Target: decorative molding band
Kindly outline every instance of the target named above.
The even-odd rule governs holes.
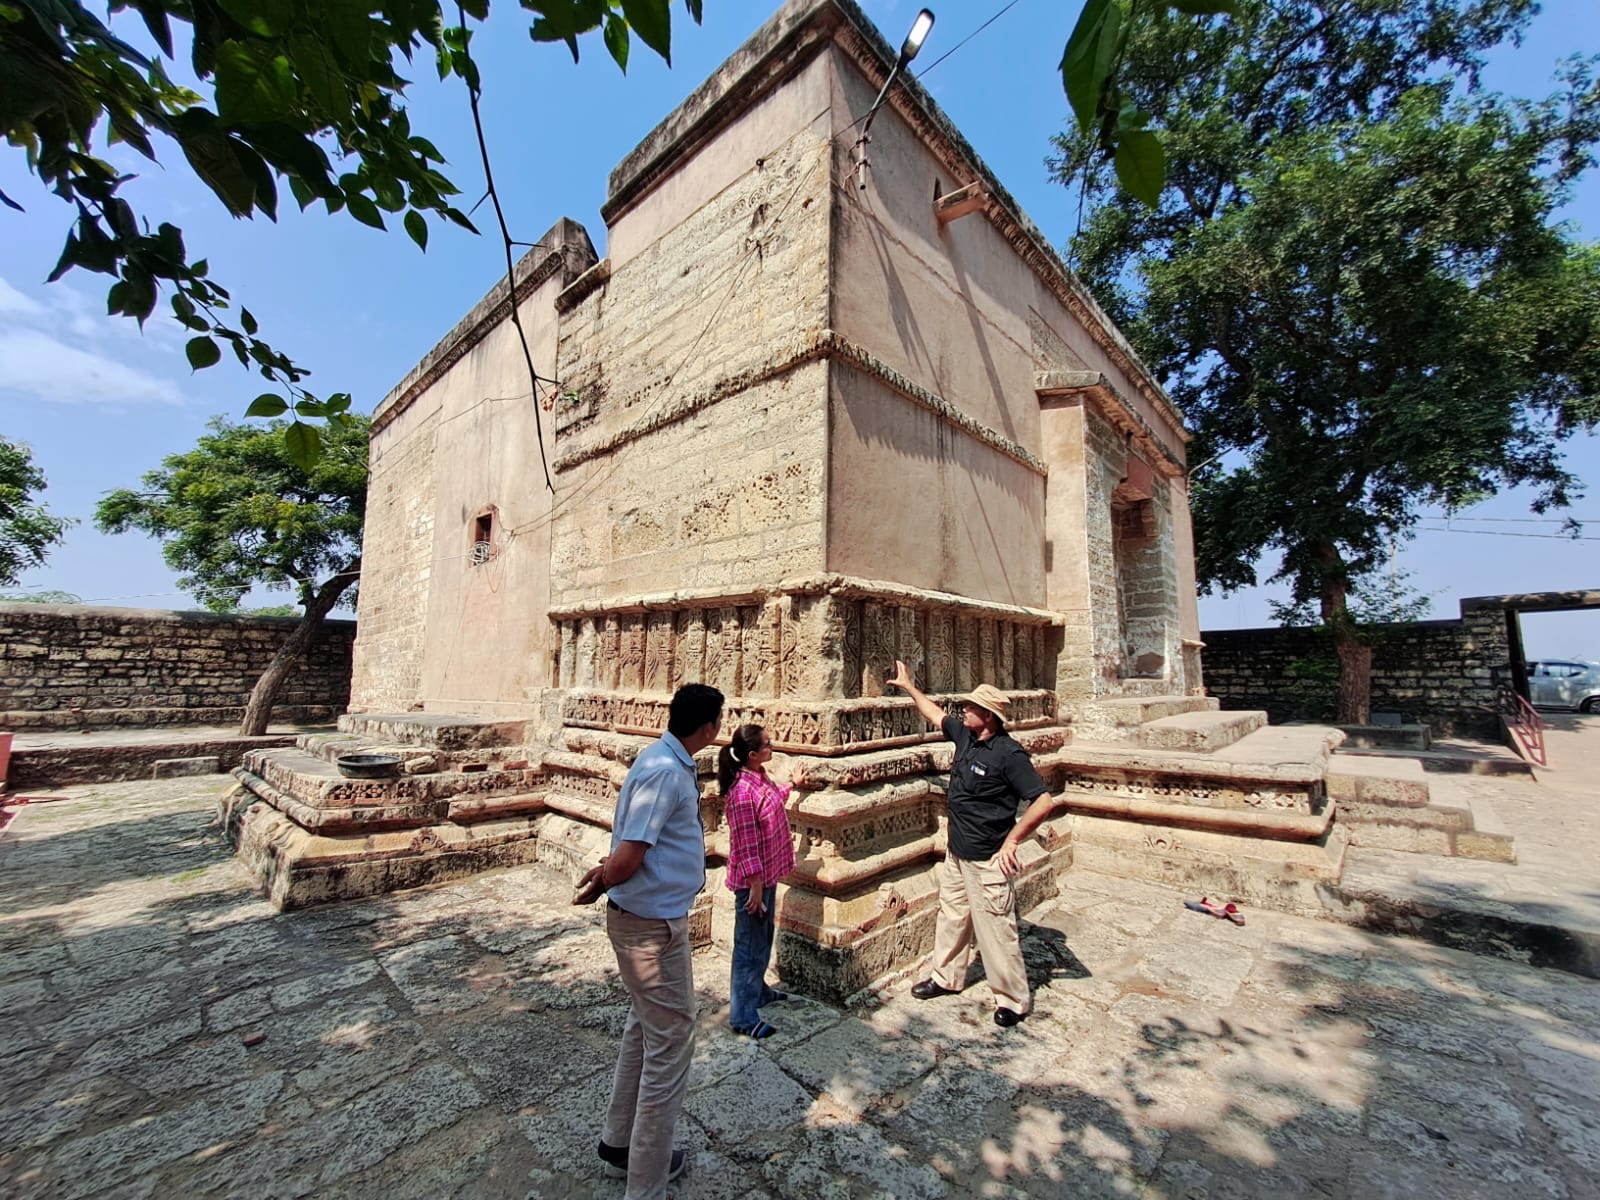
[[[838,361],[887,385],[891,390],[1042,477],[1049,474],[1045,463],[1021,446],[966,414],[950,401],[918,385],[853,342],[828,328],[780,346],[767,363],[722,379],[710,387],[682,397],[605,436],[557,453],[552,466],[558,474],[687,418],[704,409],[813,362],[826,359]]]
[[[1186,473],[1184,463],[1172,453],[1105,375],[1094,371],[1056,371],[1038,371],[1035,376],[1035,391],[1042,407],[1075,406],[1087,401],[1111,424],[1131,439],[1163,475],[1173,479]]]
[[[555,299],[555,307],[558,313],[565,314],[579,305],[582,301],[605,285],[611,278],[611,261],[608,256],[591,267],[560,292]]]
[[[747,723],[763,725],[778,751],[811,756],[837,756],[913,745],[939,738],[909,699],[881,697],[849,701],[812,702],[764,699],[730,695],[723,713],[724,729]],[[573,691],[562,701],[562,719],[565,726],[656,737],[665,729],[671,696],[581,691]],[[1008,690],[1012,712],[1007,727],[1024,729],[1056,723],[1055,695],[1047,690]],[[941,701],[949,708],[960,701],[953,695]]]
[[[1056,611],[975,599],[951,593],[920,589],[890,581],[874,580],[837,574],[788,578],[774,585],[731,589],[691,589],[552,606],[547,613],[552,621],[603,615],[680,609],[755,605],[776,597],[832,595],[848,599],[871,599],[911,606],[947,606],[970,611],[973,615],[1024,623],[1063,626],[1067,617]]]

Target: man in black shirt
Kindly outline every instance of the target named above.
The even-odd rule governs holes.
[[[928,722],[939,726],[956,747],[948,791],[948,849],[940,874],[940,902],[930,976],[912,987],[914,997],[926,999],[961,991],[975,943],[996,1003],[995,1024],[1008,1028],[1019,1022],[1032,1006],[1016,923],[1014,877],[1018,869],[1017,848],[1051,813],[1056,805],[1031,763],[1027,752],[1005,732],[1004,721],[1010,702],[997,688],[984,683],[963,697],[963,716],[947,716],[942,707],[917,688],[903,662],[896,660],[896,675],[886,683],[906,691]],[[1017,810],[1024,801],[1029,804],[1019,820]]]

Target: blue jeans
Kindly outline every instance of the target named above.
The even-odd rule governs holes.
[[[750,888],[735,889],[736,915],[730,986],[730,1026],[747,1027],[759,1021],[758,1008],[773,998],[773,990],[766,985],[765,974],[770,961],[775,932],[775,885],[765,887],[762,895],[767,910],[763,917],[746,911]]]

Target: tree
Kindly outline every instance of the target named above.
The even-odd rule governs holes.
[[[14,587],[23,571],[43,565],[51,547],[60,544],[74,520],[53,515],[42,505],[35,502],[34,497],[47,488],[46,476],[33,464],[31,450],[26,444],[0,437],[0,587]]]
[[[141,52],[75,0],[18,0],[0,4],[0,130],[42,186],[73,207],[76,217],[51,281],[75,267],[112,276],[107,311],[146,321],[165,290],[173,317],[196,334],[187,345],[188,362],[197,371],[221,361],[223,347],[282,391],[261,394],[246,415],[268,417],[293,413],[284,433],[298,461],[309,466],[319,448],[318,427],[299,418],[344,424],[352,401],[348,392],[319,398],[300,385],[308,372],[262,338],[248,308],[230,315],[231,293],[209,278],[205,258],[191,259],[180,228],[168,221],[151,226],[120,193],[129,177],[99,156],[103,142],[127,144],[154,164],[160,145],[174,146],[231,215],[276,219],[280,181],[303,209],[317,203],[374,228],[386,229],[384,213],[398,215],[408,235],[426,250],[429,216],[474,228],[450,200],[459,191],[438,169],[444,160],[431,141],[411,131],[398,59],[431,54],[440,77],[462,76],[476,109],[480,80],[469,50],[472,21],[487,19],[489,0],[200,0],[110,0],[111,12],[137,12],[153,48]],[[564,42],[577,60],[579,36],[601,28],[608,53],[626,70],[631,32],[670,62],[670,0],[519,0],[534,15],[529,33],[535,42]],[[192,75],[207,96],[171,79],[169,69]],[[698,22],[702,0],[684,0]],[[0,202],[20,211],[19,202],[0,191]]]
[[[1167,113],[1168,183],[1153,210],[1117,195],[1094,174],[1095,146],[1073,130],[1057,139],[1059,175],[1080,182],[1093,208],[1072,249],[1090,286],[1125,329],[1197,431],[1193,501],[1200,580],[1224,591],[1256,583],[1257,560],[1275,549],[1296,603],[1314,599],[1339,653],[1341,721],[1365,721],[1371,660],[1346,603],[1352,586],[1381,566],[1392,538],[1406,538],[1422,505],[1466,506],[1510,484],[1532,484],[1538,510],[1568,504],[1578,483],[1561,465],[1559,443],[1600,419],[1600,248],[1575,242],[1552,218],[1600,139],[1600,95],[1589,63],[1567,63],[1564,92],[1540,104],[1483,94],[1476,85],[1481,53],[1520,30],[1533,7],[1528,0],[1446,0],[1422,6],[1401,0],[1243,0],[1234,22],[1147,24],[1130,35],[1123,81],[1140,107]]]
[[[304,614],[254,687],[241,722],[241,736],[264,733],[277,692],[311,645],[326,616],[346,599],[359,580],[367,477],[367,418],[355,416],[329,429],[328,445],[309,470],[291,458],[283,435],[286,422],[240,425],[215,417],[194,449],[165,458],[160,468],[144,475],[141,490],[118,489],[107,494],[96,507],[96,525],[105,533],[140,531],[161,539],[165,563],[181,573],[180,584],[214,612],[234,612],[243,594],[254,586],[295,591]]]

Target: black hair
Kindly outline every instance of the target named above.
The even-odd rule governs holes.
[[[708,723],[720,721],[724,700],[723,692],[714,687],[699,683],[689,683],[681,686],[674,694],[670,703],[667,729],[676,737],[683,738],[692,735]]]
[[[729,745],[722,748],[718,757],[718,780],[720,793],[725,797],[742,767],[747,764],[751,753],[760,749],[762,744],[763,727],[756,724],[745,724],[737,727],[732,733]]]

